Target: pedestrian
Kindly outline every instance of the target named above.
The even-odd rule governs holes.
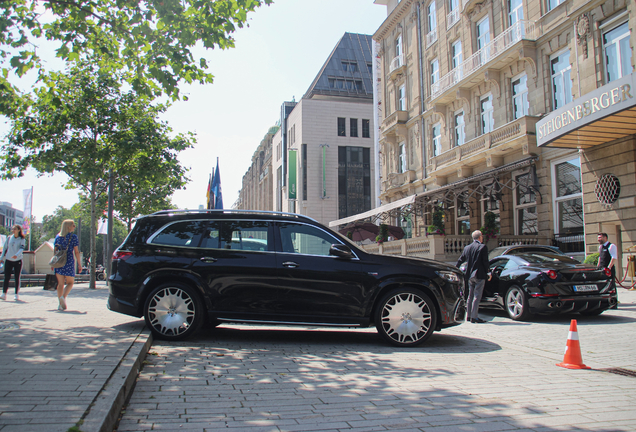
[[[599,233],[597,239],[599,243],[599,254],[598,267],[599,269],[608,268],[611,270],[612,276],[612,281],[613,283],[616,276],[615,271],[615,265],[618,258],[616,245],[609,242],[607,233]]]
[[[72,219],[67,219],[62,222],[60,233],[56,236],[54,246],[67,250],[67,259],[66,263],[63,267],[54,269],[58,281],[57,290],[57,294],[59,302],[58,310],[67,310],[67,305],[66,300],[73,287],[75,274],[75,267],[77,262],[78,272],[82,271],[81,259],[79,249],[79,244],[78,237],[73,232],[76,226]]]
[[[478,314],[479,306],[486,280],[490,280],[491,276],[488,272],[489,267],[488,252],[487,246],[483,242],[483,235],[481,231],[477,230],[472,233],[473,242],[465,247],[455,266],[459,267],[462,263],[467,262],[465,274],[465,279],[468,281],[469,291],[467,302],[467,321],[474,323],[485,323],[486,321],[480,319]]]
[[[4,277],[3,292],[0,296],[0,300],[6,300],[11,274],[13,271],[15,275],[15,291],[14,300],[19,301],[20,277],[22,266],[23,253],[26,245],[25,237],[22,231],[21,226],[16,224],[12,228],[13,235],[9,235],[3,248],[2,254],[0,257],[0,262],[4,262]]]

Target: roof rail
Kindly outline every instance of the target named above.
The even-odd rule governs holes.
[[[179,213],[180,214],[187,214],[208,213],[212,214],[215,213],[226,214],[230,213],[243,214],[255,214],[272,215],[287,216],[306,219],[317,222],[315,219],[305,215],[294,213],[273,211],[259,210],[224,209],[173,209],[171,210],[161,210],[151,214],[154,215],[162,215]]]

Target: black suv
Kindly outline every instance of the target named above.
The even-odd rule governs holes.
[[[155,337],[170,340],[184,339],[192,334],[202,325],[213,326],[226,322],[357,327],[375,326],[386,340],[397,346],[414,346],[423,342],[436,330],[459,324],[464,320],[463,274],[454,267],[431,260],[377,255],[364,252],[344,237],[306,216],[273,212],[222,210],[163,211],[138,218],[130,234],[114,254],[109,286],[108,309],[137,317],[143,316]]]

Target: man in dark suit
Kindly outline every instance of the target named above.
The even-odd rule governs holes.
[[[459,267],[462,263],[467,262],[465,277],[468,281],[469,291],[467,302],[467,319],[472,323],[484,323],[485,321],[479,318],[478,313],[479,306],[486,280],[491,278],[488,272],[489,267],[488,252],[487,246],[483,242],[483,236],[481,231],[477,230],[472,233],[473,243],[465,247],[455,266]]]

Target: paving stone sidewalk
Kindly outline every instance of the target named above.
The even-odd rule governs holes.
[[[106,430],[115,422],[111,408],[118,403],[123,404],[123,392],[130,389],[149,344],[143,321],[109,311],[106,306],[108,291],[105,282],[98,282],[97,289],[90,290],[87,283],[77,284],[70,293],[67,311],[59,311],[55,292],[45,291],[40,287],[22,287],[19,302],[13,300],[13,287],[9,290],[8,301],[0,301],[0,431],[66,431],[77,424],[83,432]]]
[[[268,327],[234,325],[203,332],[192,340],[176,343],[154,342],[117,431],[136,432],[156,430],[228,431],[418,431],[422,432],[487,431],[636,431],[636,378],[608,372],[606,368],[623,368],[636,371],[636,292],[619,291],[620,308],[597,317],[567,316],[537,317],[531,322],[513,322],[502,313],[482,313],[488,324],[465,324],[435,334],[424,346],[413,349],[397,349],[384,344],[374,330],[327,330],[318,328]],[[577,318],[583,360],[592,370],[569,370],[554,365],[562,361],[571,318]]]

